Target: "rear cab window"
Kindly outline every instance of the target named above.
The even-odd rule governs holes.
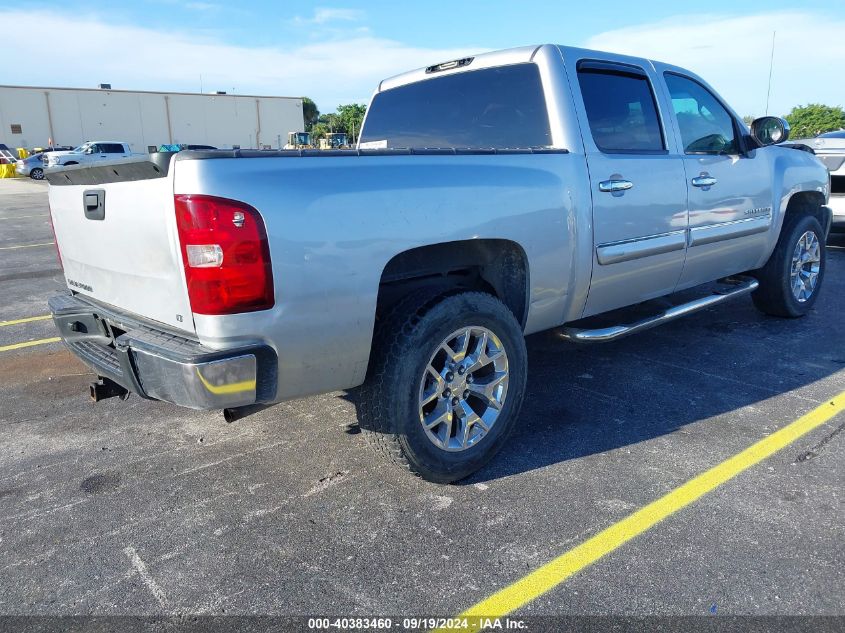
[[[645,72],[635,67],[612,63],[585,61],[578,65],[578,78],[592,137],[598,149],[605,153],[666,153],[666,145],[653,90]]]
[[[533,62],[462,72],[428,79],[383,91],[377,94],[371,103],[360,141],[373,147],[396,148],[458,148],[481,149],[544,148],[552,146],[550,126],[539,70]]]

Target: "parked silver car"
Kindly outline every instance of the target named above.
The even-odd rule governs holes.
[[[43,162],[41,153],[38,153],[16,162],[16,171],[20,176],[29,177],[35,180],[44,180],[44,175]]]

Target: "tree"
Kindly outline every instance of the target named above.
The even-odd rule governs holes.
[[[355,143],[360,133],[361,127],[366,111],[366,105],[362,104],[347,104],[345,105],[339,105],[337,109],[338,116],[343,129],[348,135],[350,144]]]
[[[845,128],[845,111],[839,106],[834,107],[821,104],[809,104],[805,106],[796,106],[785,117],[791,128],[790,137],[795,139],[808,138],[814,137],[821,133]]]
[[[334,132],[344,132],[339,116],[335,113],[329,113],[320,115],[317,121],[312,127],[311,131],[312,137],[312,142],[317,145],[320,138],[324,138],[327,133]]]
[[[349,105],[343,105],[338,107],[338,112],[334,113],[321,114],[310,130],[315,144],[328,133],[335,132],[346,133],[350,144],[354,143],[359,133],[366,107],[359,104],[353,104]]]
[[[742,117],[743,122],[748,126],[750,126],[753,121],[755,117],[754,117],[750,115],[746,115]]]
[[[312,142],[315,146],[319,143],[319,139],[324,137],[330,130],[329,126],[326,123],[317,121],[319,122],[313,124],[310,131],[311,133]]]
[[[345,130],[342,122],[339,115],[336,113],[330,113],[325,115],[321,116],[320,120],[324,122],[328,127],[330,132],[344,132]]]
[[[303,111],[303,115],[305,126],[305,131],[310,131],[312,126],[316,123],[320,115],[319,109],[314,101],[307,97],[302,97]]]
[[[316,145],[327,133],[336,132],[347,133],[349,144],[354,144],[359,136],[362,122],[366,111],[366,106],[362,104],[339,105],[336,113],[319,114],[310,128],[312,140]]]

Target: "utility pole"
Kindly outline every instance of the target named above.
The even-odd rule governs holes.
[[[774,56],[775,44],[776,31],[773,31],[772,43],[770,61],[770,69],[769,73],[767,95],[766,102],[765,115],[768,115],[771,89],[773,69],[773,60]]]

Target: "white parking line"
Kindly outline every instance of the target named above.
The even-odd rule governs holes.
[[[143,582],[150,591],[153,596],[164,609],[167,605],[167,601],[166,596],[163,590],[153,578],[144,562],[140,557],[134,547],[128,545],[123,551],[129,559],[133,567]]]
[[[17,245],[4,247],[0,247],[0,250],[10,250],[35,247],[48,246],[52,245],[56,242],[46,242],[48,243],[43,243],[24,245]]]

